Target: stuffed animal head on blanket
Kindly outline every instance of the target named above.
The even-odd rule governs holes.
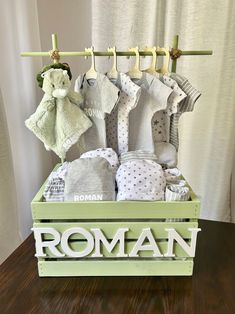
[[[43,82],[44,78],[42,74],[51,69],[58,69],[67,70],[70,80],[72,79],[72,74],[69,65],[66,63],[55,63],[48,65],[44,66],[42,70],[38,73],[36,77],[39,87],[42,88],[43,84]]]
[[[44,78],[43,83],[42,89],[46,94],[56,98],[62,98],[66,97],[69,91],[71,84],[67,70],[57,69],[50,69],[42,74],[43,78]]]

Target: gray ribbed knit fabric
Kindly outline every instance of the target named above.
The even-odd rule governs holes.
[[[65,193],[64,197],[65,201],[102,201],[115,200],[115,181],[112,168],[109,162],[105,158],[99,157],[92,158],[84,158],[78,159],[74,161],[69,164],[65,178]]]
[[[201,94],[197,89],[193,87],[189,81],[184,77],[180,75],[175,73],[171,73],[171,78],[172,78],[177,82],[179,86],[187,95],[187,96],[179,105],[179,112],[171,115],[170,122],[170,143],[176,147],[176,150],[178,150],[179,144],[179,139],[178,130],[179,120],[182,113],[187,112],[193,111],[195,103],[201,95]]]
[[[169,184],[171,185],[167,185],[165,195],[165,200],[168,201],[185,201],[189,200],[190,196],[190,192],[188,187],[184,186],[175,185],[173,184]]]
[[[127,161],[136,159],[144,160],[144,159],[156,161],[157,163],[157,157],[154,153],[147,151],[139,150],[135,150],[137,151],[131,151],[123,153],[121,155],[119,159],[121,164]]]

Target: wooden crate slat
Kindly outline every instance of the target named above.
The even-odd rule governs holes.
[[[52,222],[46,223],[34,223],[33,226],[37,228],[44,228],[49,227],[54,228],[61,233],[70,228],[79,227],[84,228],[88,230],[91,228],[99,228],[103,231],[107,238],[112,239],[118,228],[129,228],[129,230],[126,234],[126,239],[137,239],[139,236],[143,228],[150,228],[157,239],[166,239],[168,234],[165,228],[174,228],[182,237],[187,239],[191,238],[191,233],[187,228],[198,228],[198,222],[176,222],[172,223],[162,222],[153,222],[149,221],[147,222],[93,222],[73,222],[75,223],[67,222],[62,222],[56,223]],[[83,239],[79,234],[75,234],[70,237],[70,239]],[[45,234],[45,239],[50,239],[52,236]]]
[[[84,250],[87,245],[87,242],[83,241],[70,241],[69,244],[70,248],[75,251],[80,251]],[[107,250],[102,244],[101,247],[101,252],[104,256],[106,258],[115,258],[117,253],[119,250],[119,244],[117,244],[114,248],[112,252],[110,254]],[[185,258],[189,257],[188,256],[184,250],[177,244],[179,243],[175,243],[174,246],[174,253],[176,257]],[[169,244],[165,241],[160,241],[162,242],[157,242],[157,244],[162,254],[166,253],[167,249],[167,244]],[[125,242],[125,251],[127,254],[131,251],[133,247],[136,242],[134,241],[127,241],[129,242]],[[140,251],[139,254],[140,257],[149,258],[153,257],[152,256],[152,252],[148,251]],[[55,257],[48,248],[44,248],[46,249],[44,250],[47,255],[47,257],[51,257],[51,258]],[[94,259],[91,256],[93,252],[87,256],[85,257],[88,258]],[[56,247],[62,252],[61,248],[61,244]],[[70,256],[66,256],[67,259]]]
[[[179,261],[148,261],[144,260],[136,261],[107,261],[109,260],[101,261],[91,261],[93,260],[85,261],[61,261],[39,261],[38,264],[39,275],[42,277],[49,276],[146,276],[153,275],[159,276],[172,275],[187,276],[192,275],[193,267],[193,260]]]
[[[156,218],[198,218],[200,206],[198,202],[138,202],[132,201],[134,202],[96,202],[74,203],[76,202],[68,203],[53,203],[47,202],[32,203],[32,211],[33,219],[39,220],[46,219],[113,219],[133,219]]]

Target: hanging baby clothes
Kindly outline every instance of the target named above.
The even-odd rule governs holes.
[[[112,147],[118,154],[128,151],[128,145],[129,123],[129,115],[130,111],[136,107],[138,100],[140,95],[141,89],[138,85],[134,84],[131,80],[126,74],[122,73],[118,73],[117,79],[110,79],[111,82],[117,86],[120,90],[120,97],[118,103],[112,111],[107,117],[106,124],[107,137],[107,141],[108,147]]]
[[[152,128],[155,147],[155,152],[159,159],[159,163],[168,167],[175,167],[177,164],[177,154],[176,149],[173,145],[169,143],[170,137],[170,119],[171,115],[178,112],[179,105],[187,96],[179,87],[177,83],[170,77],[166,75],[162,75],[164,76],[160,76],[160,79],[164,84],[172,89],[172,92],[168,99],[167,109],[156,112],[152,120]]]
[[[129,141],[129,150],[137,150],[139,149],[154,152],[154,145],[152,133],[152,128],[151,123],[153,115],[159,110],[163,110],[167,108],[168,99],[171,93],[172,93],[172,89],[163,84],[158,78],[154,76],[147,73],[143,72],[141,79],[131,79],[134,83],[141,87],[141,94],[137,106],[130,113]]]
[[[79,142],[79,151],[81,155],[84,152],[96,149],[101,147],[103,148],[107,147],[106,134],[106,122],[105,122],[107,114],[110,114],[117,102],[119,98],[119,89],[113,84],[109,80],[106,76],[100,73],[97,73],[97,78],[87,80],[85,74],[79,76],[75,83],[75,91],[79,91],[82,95],[84,99],[84,101],[81,106],[85,113],[89,116],[93,123],[92,127],[81,138]]]
[[[187,97],[180,103],[179,107],[178,112],[171,115],[170,128],[170,143],[174,145],[176,148],[178,151],[179,143],[178,127],[180,116],[185,112],[189,112],[194,110],[194,106],[196,102],[201,95],[201,94],[197,89],[193,87],[189,81],[184,77],[180,75],[175,73],[171,73],[171,78],[173,78],[178,84],[181,89],[186,93]]]
[[[160,79],[164,84],[173,90],[171,94],[168,99],[167,109],[165,110],[161,110],[155,113],[152,120],[152,125],[153,135],[155,146],[157,146],[157,144],[155,143],[162,142],[169,142],[170,124],[170,116],[173,114],[178,112],[178,109],[179,105],[187,96],[178,85],[175,80],[174,80],[170,77],[166,75],[164,75],[160,77]]]
[[[165,168],[169,168],[176,167],[178,161],[176,148],[170,143],[164,142],[158,142],[156,146],[156,154],[159,165],[160,164]]]

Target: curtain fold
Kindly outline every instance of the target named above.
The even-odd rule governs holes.
[[[0,188],[0,231],[0,265],[4,258],[10,254],[13,249],[15,249],[20,242],[20,237],[18,227],[18,219],[16,203],[16,197],[9,197],[10,193],[15,196],[16,194],[15,177],[14,179],[13,164],[11,154],[10,142],[9,137],[3,100],[2,95],[0,89]]]
[[[178,33],[180,37],[179,48],[187,50],[214,50],[213,56],[186,56],[179,59],[177,67],[177,72],[187,77],[193,85],[201,91],[202,95],[195,108],[194,113],[186,113],[181,117],[179,129],[180,138],[179,159],[179,167],[201,200],[202,204],[201,217],[207,219],[226,221],[231,221],[230,189],[234,151],[235,112],[234,99],[235,82],[232,71],[235,65],[235,22],[233,18],[235,10],[233,1],[221,0],[215,2],[207,0],[190,1],[160,0],[131,0],[127,2],[123,0],[115,1],[102,0],[100,1],[92,0],[92,42],[96,49],[103,50],[110,46],[116,45],[118,50],[139,45],[141,49],[146,46],[159,45],[169,46],[174,35]],[[119,71],[127,71],[133,61],[125,58],[119,58]],[[106,72],[112,63],[104,58],[97,58],[99,69]],[[144,69],[150,61],[150,57],[140,60]]]
[[[0,40],[1,44],[0,55],[1,60],[0,83],[2,94],[1,106],[0,155],[1,180],[0,223],[0,261],[6,258],[9,253],[16,247],[20,240],[22,240],[29,234],[32,223],[30,205],[32,198],[47,175],[52,166],[51,161],[51,153],[45,152],[43,145],[24,127],[24,122],[27,117],[34,112],[40,100],[41,95],[39,95],[35,75],[42,65],[42,58],[23,58],[19,56],[21,51],[41,50],[37,14],[37,4],[35,0],[31,1],[23,0],[10,0],[1,3],[0,18]]]

